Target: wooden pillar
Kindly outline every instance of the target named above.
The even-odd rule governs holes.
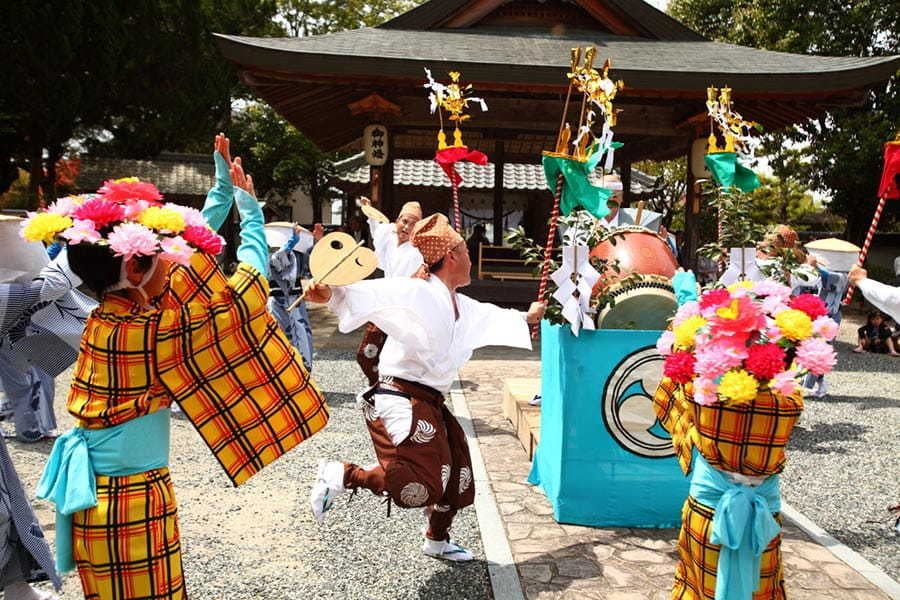
[[[621,166],[621,179],[623,187],[623,199],[622,208],[630,207],[634,196],[631,190],[632,172],[632,163],[626,163]]]
[[[393,147],[393,141],[390,128],[388,129],[389,145],[389,149],[388,158],[381,170],[381,203],[380,210],[390,219],[395,219],[395,202],[394,169],[395,151]]]
[[[494,164],[494,184],[493,207],[493,244],[498,246],[503,244],[504,187],[504,171],[505,159],[504,154],[505,150],[503,141],[496,141],[495,144],[493,160]]]
[[[697,269],[697,251],[699,247],[700,207],[700,198],[695,185],[696,181],[693,172],[692,150],[693,138],[690,138],[687,145],[687,158],[685,200],[685,228],[681,250],[682,264],[686,269]]]

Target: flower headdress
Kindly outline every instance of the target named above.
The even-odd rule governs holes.
[[[741,404],[752,401],[763,387],[788,397],[798,389],[798,377],[807,372],[819,375],[829,372],[836,362],[835,352],[829,343],[838,333],[838,324],[828,316],[827,308],[820,298],[809,293],[791,297],[789,288],[770,279],[760,282],[740,282],[725,289],[715,289],[705,292],[699,300],[684,304],[675,316],[672,329],[661,336],[656,347],[665,358],[664,375],[677,384],[693,383],[693,401],[707,406],[718,402]]]
[[[47,243],[59,241],[71,244],[89,243],[109,246],[116,256],[121,256],[126,260],[136,256],[150,256],[159,254],[161,258],[187,266],[193,254],[198,251],[214,255],[220,254],[225,241],[209,227],[199,210],[172,203],[166,203],[155,185],[133,177],[106,181],[96,194],[64,197],[56,201],[43,212],[31,213],[22,225],[21,234],[26,241],[41,241]]]

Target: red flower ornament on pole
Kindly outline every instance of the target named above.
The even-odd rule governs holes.
[[[480,151],[470,150],[463,142],[460,124],[469,119],[471,115],[464,114],[470,102],[479,104],[482,111],[487,111],[487,105],[483,99],[468,95],[472,89],[472,85],[461,86],[459,82],[460,72],[449,72],[451,82],[445,85],[433,79],[430,70],[425,68],[427,82],[424,87],[430,90],[429,97],[431,114],[437,112],[440,122],[440,130],[438,134],[438,149],[434,159],[446,173],[451,183],[453,202],[454,227],[458,232],[462,232],[462,222],[459,198],[459,186],[463,180],[455,166],[457,162],[464,161],[471,162],[482,166],[487,164],[487,156]],[[442,110],[449,113],[448,119],[455,124],[452,144],[447,143]],[[495,182],[495,185],[502,185],[502,182]]]

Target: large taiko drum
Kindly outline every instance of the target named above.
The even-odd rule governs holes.
[[[624,226],[614,230],[612,236],[592,249],[590,255],[607,261],[619,260],[620,274],[610,273],[600,280],[594,288],[594,295],[604,292],[612,296],[613,302],[599,313],[597,319],[598,328],[609,329],[665,330],[677,307],[677,303],[671,281],[677,270],[678,264],[666,240],[655,232],[639,226]],[[625,279],[634,274],[639,277]]]

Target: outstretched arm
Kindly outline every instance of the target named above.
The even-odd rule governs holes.
[[[214,156],[215,166],[215,184],[209,191],[202,212],[204,217],[212,229],[217,230],[223,225],[231,209],[234,196],[233,182],[230,174],[231,160],[229,139],[220,133],[216,136]]]
[[[268,247],[265,236],[263,214],[255,195],[252,179],[249,175],[245,175],[238,159],[235,159],[231,169],[231,176],[236,185],[235,198],[241,219],[240,244],[236,252],[238,261],[246,263],[254,267],[264,276],[268,277]]]

